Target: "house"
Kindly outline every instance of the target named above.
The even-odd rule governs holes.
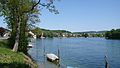
[[[10,35],[10,31],[9,30],[2,27],[0,27],[0,37],[9,37]]]

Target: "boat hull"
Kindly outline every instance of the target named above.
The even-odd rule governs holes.
[[[54,54],[47,54],[47,60],[51,62],[58,63],[59,62],[59,58]]]

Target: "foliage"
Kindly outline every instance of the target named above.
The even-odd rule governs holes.
[[[85,35],[84,35],[85,33],[87,37],[105,37],[105,32],[107,31],[87,31],[85,32],[73,32],[74,35],[75,33],[77,37],[85,37]],[[88,34],[88,35],[87,36],[87,34]]]
[[[9,39],[9,41],[8,41],[12,48],[14,44],[14,46],[13,51],[17,51],[18,50],[23,52],[27,52],[27,44],[28,44],[26,31],[27,31],[28,28],[29,28],[30,31],[32,29],[30,28],[29,27],[32,26],[37,22],[40,22],[38,14],[39,14],[39,12],[38,8],[42,6],[48,9],[49,11],[54,13],[57,14],[59,13],[57,9],[56,11],[54,4],[53,3],[54,0],[48,0],[48,2],[46,3],[40,1],[42,0],[38,0],[38,2],[35,0],[0,0],[0,14],[2,17],[3,15],[8,26],[12,31],[11,32],[11,37]]]
[[[52,37],[54,36],[52,32],[53,31],[45,31],[44,33],[44,37],[54,38]]]
[[[88,34],[87,33],[83,33],[82,36],[86,38],[88,37]]]
[[[13,32],[12,30],[10,38],[8,38],[8,44],[10,47],[12,49],[15,42],[15,38],[16,34],[14,30]]]
[[[40,38],[43,32],[44,37],[49,37],[50,38],[57,37],[58,33],[61,37],[62,35],[62,33],[71,33],[71,32],[64,30],[51,30],[39,28],[38,27],[32,30],[32,32],[36,35],[37,35],[38,38]]]
[[[38,38],[40,38],[42,33],[44,34],[44,37],[51,37],[49,38],[56,37],[63,37],[63,35],[66,37],[104,37],[106,31],[97,31],[99,32],[94,31],[82,32],[72,32],[65,30],[51,30],[39,28],[38,27],[32,30],[32,32],[36,35],[37,35]],[[30,37],[30,36],[29,35],[29,37]]]
[[[105,34],[106,39],[120,39],[120,29],[115,29],[117,30],[113,29],[111,31],[107,31]]]
[[[36,27],[38,28],[33,29],[32,31],[36,36],[37,34],[37,38],[40,38],[42,34],[42,32],[44,37],[48,37],[52,38],[53,37],[53,33],[49,30],[43,29]]]
[[[3,36],[5,32],[5,29],[2,27],[0,27],[0,36],[4,37]]]
[[[62,30],[52,30],[52,32],[61,33],[72,33],[70,31]]]
[[[25,33],[27,28],[27,22],[30,17],[29,16],[34,13],[35,13],[39,12],[37,10],[37,8],[28,12],[24,13],[24,11],[31,9],[31,8],[36,2],[32,0],[33,1],[27,0],[6,0],[4,1],[0,0],[0,3],[2,7],[1,8],[1,15],[3,15],[7,24],[8,24],[9,28],[12,29],[11,33],[11,37],[9,39],[9,41],[8,41],[11,46],[12,49],[13,47],[13,46],[16,42],[20,43],[17,45],[21,45],[18,47],[19,51],[26,52],[27,52],[27,46],[28,42],[27,41],[27,37]]]

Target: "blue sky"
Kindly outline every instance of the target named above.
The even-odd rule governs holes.
[[[60,13],[61,14],[56,15],[47,11],[46,9],[43,9],[41,12],[42,15],[40,17],[41,21],[38,26],[38,23],[37,26],[39,27],[49,29],[55,30],[57,29],[64,30],[68,30],[73,32],[80,31],[80,32],[83,31],[92,31],[109,30],[114,28],[117,29],[115,28],[120,28],[120,0],[68,0],[70,1],[66,0],[62,0],[59,2],[55,2],[55,4]],[[2,22],[1,20],[0,22],[0,26],[5,26]]]

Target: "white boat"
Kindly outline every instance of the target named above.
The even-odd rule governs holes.
[[[35,34],[33,32],[29,31],[28,33],[32,35],[35,40],[37,38]]]
[[[36,39],[37,38],[36,35],[33,35],[33,38]]]
[[[44,35],[42,31],[41,37],[39,38],[43,39],[46,38],[42,35]]]
[[[52,53],[48,54],[46,54],[47,60],[51,61],[52,62],[58,62],[59,61],[59,57]]]
[[[33,46],[33,45],[29,43],[28,46],[30,48],[34,47]]]

